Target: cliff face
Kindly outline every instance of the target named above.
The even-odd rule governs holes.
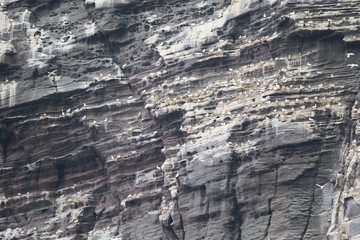
[[[360,3],[349,0],[258,0],[207,1],[115,0],[0,0],[0,83],[1,96],[0,119],[0,198],[0,239],[246,239],[358,239],[360,235],[359,144],[359,105]]]

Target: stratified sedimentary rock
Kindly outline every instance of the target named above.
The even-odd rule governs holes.
[[[140,239],[210,239],[263,240],[274,239],[360,239],[360,139],[359,110],[360,2],[352,0],[234,0],[230,1],[84,0],[63,1],[41,0],[0,0],[0,91],[1,95],[0,118],[0,239]]]

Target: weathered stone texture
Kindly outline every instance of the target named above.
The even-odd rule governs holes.
[[[72,1],[30,0],[0,0],[0,151],[0,239],[213,239],[265,239],[360,239],[359,110],[360,2],[349,0],[268,0],[196,1],[76,0]]]

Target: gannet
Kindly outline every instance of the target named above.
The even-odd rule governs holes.
[[[354,56],[354,53],[346,53],[347,58],[350,58],[350,56]]]
[[[347,66],[352,67],[350,68],[357,67],[360,65],[356,64],[348,64]]]
[[[57,72],[57,70],[53,70],[53,71],[48,73],[48,77],[55,76],[55,72]]]
[[[318,184],[315,185],[317,186],[321,189],[323,189],[326,184],[322,185],[322,186]]]

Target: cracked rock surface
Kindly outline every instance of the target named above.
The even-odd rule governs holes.
[[[172,240],[221,239],[247,240],[270,239],[360,239],[360,96],[359,92],[360,20],[360,2],[353,0],[211,0],[207,1],[153,0],[0,0],[0,239],[91,239],[95,240],[166,239]]]

